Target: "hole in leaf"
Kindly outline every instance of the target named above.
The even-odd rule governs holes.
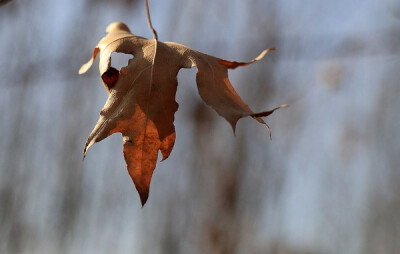
[[[113,52],[111,55],[112,66],[116,69],[119,70],[123,67],[124,67],[128,66],[129,60],[130,60],[134,58],[132,54],[128,54],[116,52]]]

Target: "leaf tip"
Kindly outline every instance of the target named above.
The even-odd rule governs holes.
[[[236,136],[236,129],[237,121],[239,120],[235,120],[233,121],[228,121],[230,124],[231,125],[234,136]]]
[[[99,47],[96,46],[93,51],[92,56],[89,60],[89,61],[82,65],[79,70],[78,72],[80,75],[86,73],[87,71],[92,65],[94,61],[97,56],[97,55],[100,51]]]
[[[288,104],[281,104],[281,105],[271,110],[262,112],[256,113],[249,115],[259,122],[266,125],[269,135],[269,136],[272,141],[272,135],[270,126],[261,119],[261,117],[265,117],[270,115],[271,114],[275,111],[281,108],[285,108],[289,106]]]
[[[146,203],[148,199],[148,194],[149,196],[148,192],[139,192],[139,194],[141,202],[142,208],[143,208]]]
[[[266,123],[265,124],[266,125],[269,135],[271,141],[272,139],[272,134],[270,126]]]
[[[86,66],[85,68],[86,64],[83,64],[80,68],[78,72],[79,75],[84,74],[87,70]]]
[[[85,145],[82,156],[82,160],[83,162],[86,156],[87,151],[87,147]]]
[[[88,149],[95,143],[94,140],[90,139],[88,139],[84,147],[83,152],[83,156],[82,160],[84,160],[86,156]]]
[[[271,47],[269,48],[268,48],[261,52],[253,61],[253,62],[261,60],[269,51],[277,49],[275,47]]]
[[[252,116],[253,118],[264,117],[269,116],[271,114],[275,111],[279,109],[288,107],[288,104],[283,104],[271,110],[262,112],[256,113],[249,115]]]

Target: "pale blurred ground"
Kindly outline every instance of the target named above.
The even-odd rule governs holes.
[[[203,103],[197,93],[195,82],[195,70],[180,71],[177,98],[180,107],[176,115],[177,140],[171,158],[157,165],[148,204],[142,209],[135,189],[126,171],[120,136],[116,134],[93,147],[83,163],[81,159],[82,148],[106,99],[96,67],[83,76],[77,76],[78,69],[90,56],[93,47],[104,34],[105,26],[114,21],[125,21],[135,34],[150,37],[142,1],[123,0],[115,1],[74,0],[68,1],[14,0],[0,8],[0,253],[169,253],[344,254],[400,254],[400,136],[398,132],[400,124],[400,3],[395,0],[266,1],[150,0],[152,19],[161,40],[179,42],[201,51],[231,60],[249,60],[271,45],[278,48],[259,63],[230,72],[232,83],[246,102],[257,112],[288,102],[290,107],[277,112],[267,119],[272,129],[273,139],[269,140],[266,129],[251,119],[240,120],[235,138],[228,123]]]

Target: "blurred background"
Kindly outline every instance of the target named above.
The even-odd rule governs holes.
[[[82,163],[83,146],[107,97],[96,66],[83,76],[77,74],[79,67],[90,58],[93,47],[104,34],[105,26],[114,21],[126,22],[135,34],[152,38],[146,22],[143,0],[74,0],[68,1],[14,0],[0,7],[0,180],[0,253],[137,253],[174,254],[178,253],[331,254],[400,254],[400,116],[400,3],[396,0],[331,0],[327,1],[263,0],[244,1],[238,0],[149,0],[152,20],[161,41],[176,41],[203,52],[231,60],[249,61],[265,48],[274,46],[278,49],[256,64],[229,72],[231,80],[238,92],[254,111],[262,111],[287,102],[291,107],[276,112],[266,119],[272,130],[272,141],[265,128],[250,118],[239,120],[235,137],[229,124],[201,101],[195,83],[195,69],[179,72],[177,99],[180,107],[175,116],[177,139],[170,159],[158,164],[153,177],[150,197],[143,210],[137,193],[127,172],[123,158],[121,136],[116,134],[95,145]],[[114,65],[126,66],[127,59],[115,55]]]

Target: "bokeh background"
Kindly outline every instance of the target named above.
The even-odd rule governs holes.
[[[77,74],[79,67],[89,59],[93,47],[104,34],[105,26],[114,21],[126,22],[134,34],[151,37],[146,21],[144,3],[140,0],[74,0],[68,1],[14,0],[0,7],[0,253],[134,253],[177,254],[181,253],[328,254],[393,254],[400,253],[400,23],[400,4],[398,0],[331,0],[323,1],[269,0],[237,1],[227,0],[149,0],[153,23],[162,41],[176,41],[206,53],[233,60],[250,60],[266,47],[275,46],[277,50],[268,54],[261,62],[229,72],[232,82],[244,100],[257,112],[288,102],[290,107],[276,112],[266,119],[272,128],[272,141],[264,127],[249,118],[240,120],[235,137],[228,123],[203,103],[197,93],[194,69],[180,71],[177,98],[180,107],[176,115],[177,142],[169,159],[157,165],[148,202],[143,209],[126,169],[122,153],[121,135],[116,134],[95,145],[82,163],[82,148],[106,99],[96,66],[83,76]],[[126,65],[128,57],[113,55],[113,66],[120,67]]]

